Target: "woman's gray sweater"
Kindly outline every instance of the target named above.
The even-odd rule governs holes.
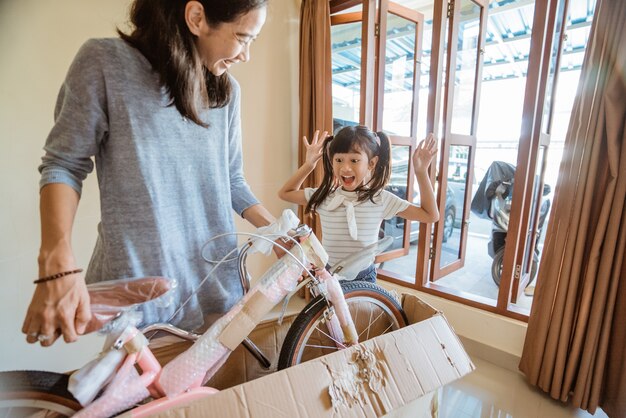
[[[171,101],[169,94],[144,56],[121,39],[91,39],[83,45],[74,60],[60,91],[55,111],[55,123],[47,139],[41,166],[41,187],[51,183],[66,183],[81,194],[83,180],[95,165],[100,194],[101,214],[96,245],[86,275],[87,282],[147,276],[163,276],[176,279],[178,286],[173,303],[167,308],[147,306],[144,312],[144,323],[166,320],[212,268],[201,256],[201,247],[210,238],[218,234],[235,231],[233,210],[239,214],[258,202],[246,183],[242,168],[239,86],[231,76],[234,97],[224,108],[206,110],[201,117],[210,127],[204,128],[183,118]],[[193,329],[201,325],[203,315],[227,311],[243,294],[234,261],[220,266],[172,323]],[[205,251],[209,259],[218,260],[236,246],[236,239],[231,237],[211,244]]]

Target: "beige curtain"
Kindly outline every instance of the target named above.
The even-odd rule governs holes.
[[[330,8],[328,0],[302,0],[300,20],[300,111],[298,161],[300,166],[305,160],[305,151],[301,141],[302,136],[309,138],[316,129],[332,131],[333,124],[332,119],[331,58],[330,21]],[[318,185],[322,177],[321,164],[319,164],[316,170],[304,183],[303,187],[314,187]],[[305,219],[302,206],[299,210],[300,219],[306,220],[318,236],[321,236],[321,230],[313,218]]]
[[[544,249],[520,367],[530,382],[561,401],[571,401],[574,405],[593,413],[599,405],[611,417],[626,417],[626,156],[626,0],[598,0],[578,90],[567,134],[551,219]]]

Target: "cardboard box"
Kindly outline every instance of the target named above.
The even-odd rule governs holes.
[[[276,369],[275,364],[267,370],[250,354],[251,353],[240,344],[230,355],[224,364],[208,382],[207,386],[222,390],[274,373]],[[276,311],[266,320],[260,323],[250,334],[249,338],[263,353],[271,361],[277,361],[283,341],[297,314],[293,312],[288,312],[280,324],[276,321],[281,311]],[[163,367],[179,354],[191,346],[191,342],[184,341],[156,348],[151,345],[151,349]],[[180,341],[174,337],[172,341]],[[300,308],[305,307],[302,303]]]
[[[210,416],[229,417],[368,417],[381,416],[411,402],[424,405],[424,417],[436,406],[427,398],[427,402],[418,399],[428,394],[434,401],[433,392],[440,387],[461,377],[475,369],[458,338],[442,314],[415,296],[403,295],[403,307],[411,325],[396,331],[369,340],[355,346],[224,390],[208,397],[157,415],[162,418],[197,418]]]

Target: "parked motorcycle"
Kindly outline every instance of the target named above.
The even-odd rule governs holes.
[[[479,186],[471,204],[471,211],[480,217],[492,219],[491,237],[488,246],[488,253],[493,258],[491,273],[494,283],[499,286],[501,278],[506,239],[509,225],[515,168],[512,164],[500,161],[494,161],[489,168]],[[544,223],[550,208],[550,199],[544,197],[550,194],[551,190],[550,185],[544,184],[536,234],[538,240],[542,232]],[[535,247],[531,267],[529,285],[534,280],[537,274],[540,253],[536,244]]]

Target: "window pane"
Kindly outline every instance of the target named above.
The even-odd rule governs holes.
[[[444,228],[442,249],[440,260],[440,267],[444,267],[460,258],[460,236],[462,221],[462,215],[464,208],[467,173],[469,162],[469,147],[456,145],[450,147],[448,174],[445,207],[443,216]]]
[[[385,190],[419,205],[419,194],[415,190],[412,197],[407,196],[408,173],[410,150],[409,146],[399,145],[392,145],[392,172],[390,181]],[[410,231],[409,235],[410,239],[409,252],[407,255],[384,262],[379,267],[387,271],[397,274],[400,278],[408,283],[415,283],[415,277],[417,258],[417,245],[419,230],[419,222],[413,220],[409,225]],[[399,217],[395,217],[390,220],[384,221],[380,228],[385,236],[391,236],[395,239],[390,249],[397,249],[402,248],[405,220]]]
[[[384,85],[383,120],[383,129],[389,133],[404,136],[410,136],[412,120],[416,34],[416,24],[406,19],[392,14],[388,14],[387,20],[386,57]]]
[[[410,148],[408,146],[392,145],[392,169],[390,181],[386,187],[386,190],[403,199],[412,200],[407,198],[408,173],[409,159],[409,152]],[[382,229],[385,236],[393,236],[394,242],[389,250],[402,248],[404,229],[404,219],[399,217],[395,217],[390,220],[383,221]],[[417,227],[412,233],[411,240],[417,242]]]
[[[557,9],[557,21],[555,27],[555,31],[552,42],[551,54],[549,60],[548,78],[546,85],[544,111],[542,122],[542,132],[549,133],[549,129],[551,125],[551,119],[552,99],[557,68],[557,61],[559,57],[559,42],[563,34],[563,25],[564,23],[561,18],[567,0],[560,0]]]
[[[542,188],[539,188],[539,181],[541,174],[541,169],[545,155],[545,151],[546,147],[540,147],[538,155],[535,173],[535,190],[533,191],[532,200],[531,214],[526,248],[525,249],[524,260],[522,264],[524,274],[531,274],[531,280],[535,279],[540,256],[540,250],[543,246],[543,244],[535,246],[535,251],[531,255],[530,249],[534,239],[538,242],[543,239],[543,229],[549,210],[551,202],[547,197],[551,192],[551,185],[546,183]],[[538,217],[537,230],[532,229],[533,220]],[[535,209],[539,200],[539,210],[537,214]],[[532,257],[532,263],[530,260]]]
[[[419,84],[419,95],[418,99],[420,106],[418,107],[417,136],[418,139],[426,136],[427,124],[428,98],[430,90],[430,80],[431,50],[430,52],[432,41],[432,19],[424,22],[422,45],[423,50],[422,52],[421,59]],[[441,78],[445,84],[445,75]],[[441,134],[437,136],[441,139]]]
[[[475,89],[477,66],[478,41],[480,32],[480,8],[472,0],[464,0],[457,3],[461,6],[460,21],[458,27],[456,61],[454,88],[454,96],[452,105],[451,132],[471,135],[471,127]]]
[[[426,137],[428,102],[428,97],[430,89],[430,65],[432,38],[433,10],[434,0],[396,0],[392,2],[418,12],[424,16],[423,26],[418,36],[422,36],[422,49],[421,56],[418,57],[420,74],[419,79],[419,90],[416,134],[418,139]],[[445,83],[445,73],[442,76],[442,83]],[[414,37],[410,42],[417,42]],[[443,136],[439,133],[438,137]]]
[[[448,183],[455,193],[460,186],[470,187],[471,202],[464,267],[440,279],[436,283],[469,293],[495,305],[498,293],[498,259],[502,255],[507,229],[506,216],[514,193],[511,186],[517,161],[530,41],[535,5],[522,0],[516,0],[509,3],[510,7],[489,9],[484,53],[480,58],[483,62],[482,78],[473,172],[473,177],[461,185],[455,175],[456,167],[453,163],[451,154]],[[501,199],[496,198],[495,187],[498,183],[505,183],[499,191]],[[499,217],[495,217],[495,210],[500,210]],[[492,190],[486,193],[491,184]]]
[[[331,26],[332,92],[333,101],[332,106],[333,118],[342,125],[341,121],[359,123],[360,103],[361,33],[362,23],[353,23]]]

